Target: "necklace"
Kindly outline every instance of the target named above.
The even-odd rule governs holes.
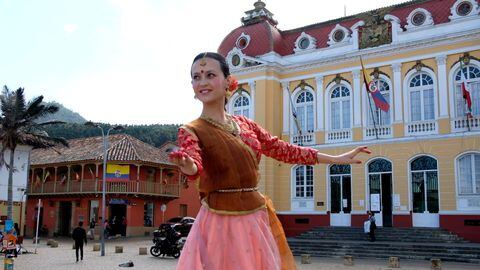
[[[206,121],[214,126],[223,130],[235,136],[238,136],[240,133],[239,127],[238,126],[235,121],[234,121],[230,115],[227,115],[227,122],[225,123],[221,123],[209,117],[203,116],[203,115],[199,118]]]

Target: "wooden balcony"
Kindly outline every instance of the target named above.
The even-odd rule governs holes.
[[[106,181],[106,194],[119,194],[143,196],[152,196],[171,197],[175,198],[179,197],[180,183],[170,184],[165,184],[154,182],[130,180],[118,180],[114,181]],[[102,194],[103,183],[101,179],[99,180],[94,180],[72,181],[61,184],[60,182],[50,182],[42,183],[37,185],[28,183],[27,192],[28,196],[33,196],[46,195],[50,196],[69,195],[81,195]]]

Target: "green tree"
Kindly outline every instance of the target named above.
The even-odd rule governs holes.
[[[8,219],[12,219],[13,215],[13,173],[15,169],[14,164],[14,154],[15,150],[18,145],[28,145],[37,148],[47,148],[59,144],[68,145],[67,141],[62,138],[50,137],[42,128],[42,126],[64,122],[56,121],[50,121],[39,123],[36,120],[47,115],[52,114],[58,111],[58,107],[54,105],[42,105],[43,96],[37,97],[26,103],[23,88],[19,88],[15,91],[10,91],[5,85],[0,98],[1,111],[0,122],[0,139],[2,143],[2,148],[0,152],[0,166],[5,165],[8,171],[8,196],[7,215]],[[6,150],[10,150],[9,161],[7,165],[4,154]]]

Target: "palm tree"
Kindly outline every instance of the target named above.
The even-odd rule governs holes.
[[[38,124],[35,120],[45,115],[52,114],[58,111],[58,107],[53,105],[42,105],[43,96],[37,97],[26,103],[23,88],[19,88],[15,91],[10,91],[5,85],[0,97],[1,112],[0,119],[0,139],[2,143],[2,147],[0,151],[0,167],[5,165],[9,172],[8,179],[8,197],[7,216],[11,221],[13,214],[13,174],[15,170],[14,163],[14,154],[15,150],[18,145],[28,145],[34,148],[47,148],[58,144],[62,144],[68,147],[67,141],[62,138],[49,137],[47,133],[41,129],[41,126],[59,123],[64,123],[59,121],[50,121]],[[9,160],[8,165],[5,159],[5,150],[10,150]]]

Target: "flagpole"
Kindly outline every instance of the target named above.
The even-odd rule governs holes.
[[[298,121],[298,116],[296,111],[294,105],[289,87],[287,84],[287,91],[289,95],[289,98],[292,111],[294,118],[294,122],[297,128],[298,132],[300,136],[299,137],[299,145],[303,146],[303,141],[302,130]]]
[[[466,88],[466,77],[464,73],[463,75],[463,61],[462,57],[459,58],[460,64],[460,68],[462,84],[464,84],[465,82],[465,86]],[[466,116],[467,130],[469,132],[471,131],[469,121],[469,114],[467,111]],[[461,86],[462,95],[464,98],[465,105],[467,106],[467,110],[468,110],[468,104],[467,100],[464,96],[462,86],[461,84],[460,88]]]
[[[377,141],[379,139],[378,134],[375,118],[375,116],[372,109],[371,103],[371,99],[368,94],[370,93],[369,90],[365,73],[365,70],[361,56],[360,55],[360,60],[362,68],[362,72],[364,80],[364,84],[366,88],[367,93],[367,98],[369,102],[369,105],[371,113],[374,126],[375,133]]]

